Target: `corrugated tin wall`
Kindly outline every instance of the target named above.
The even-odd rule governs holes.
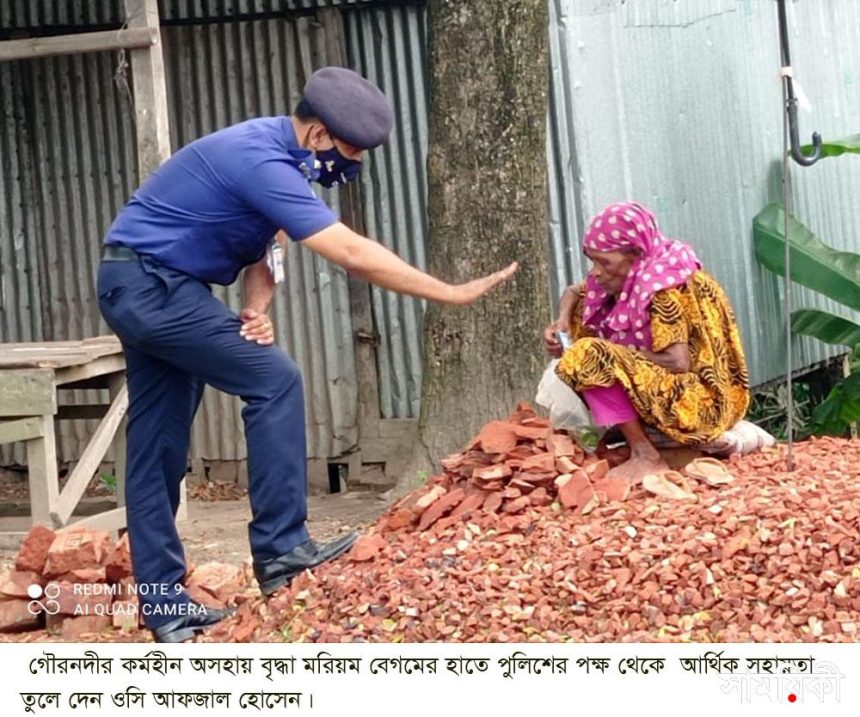
[[[761,382],[783,373],[781,289],[775,278],[757,267],[752,254],[750,220],[766,202],[779,198],[781,123],[775,2],[771,0],[550,0],[552,77],[548,151],[553,294],[583,272],[578,242],[585,218],[618,197],[634,197],[653,207],[667,233],[690,241],[730,293],[742,325],[754,381]],[[72,291],[62,302],[54,292],[93,274],[97,239],[135,182],[126,102],[112,83],[116,56],[100,55],[0,65],[2,177],[0,212],[0,326],[6,339],[42,339],[52,327],[69,327],[70,335],[96,326],[92,301]],[[175,147],[204,132],[253,115],[288,112],[306,72],[325,61],[325,37],[309,17],[169,27],[164,31]],[[399,120],[390,145],[374,153],[362,182],[368,232],[422,267],[426,234],[426,26],[422,4],[371,3],[343,14],[350,63],[385,88],[394,101]],[[311,391],[309,428],[315,455],[335,455],[355,441],[355,390],[345,277],[294,251],[290,253],[289,297],[275,308],[280,336],[303,364]],[[851,0],[790,2],[794,62],[815,108],[811,115],[801,113],[803,136],[817,128],[827,137],[855,133],[860,115],[860,16]],[[384,417],[417,416],[420,390],[421,302],[375,290],[372,305],[382,341],[379,351],[381,405]],[[860,252],[860,216],[852,208],[860,161],[844,158],[824,161],[809,171],[794,167],[796,214],[832,245]],[[202,420],[195,428],[195,454],[216,458],[243,457],[237,404],[223,397],[207,396]],[[63,2],[17,0],[0,4],[0,24],[75,24],[81,13],[92,12],[93,22],[110,23],[114,6],[106,0]],[[238,0],[218,4],[221,20],[233,11],[265,13],[283,8],[273,0]],[[168,23],[185,23],[201,11],[198,3],[167,0],[162,5]],[[823,345],[803,340],[798,366],[829,356]],[[833,308],[798,291],[797,301]],[[224,296],[236,308],[239,296],[231,289]],[[59,255],[64,238],[75,251]],[[318,0],[292,0],[305,8]],[[61,238],[48,248],[45,237]]]
[[[422,269],[426,267],[425,249],[428,230],[426,168],[427,145],[426,14],[423,7],[388,7],[345,13],[349,63],[379,85],[392,100],[396,113],[395,127],[388,143],[372,152],[372,165],[362,175],[362,198],[368,235],[379,240],[406,260]],[[424,302],[373,287],[373,314],[382,340],[377,348],[381,413],[386,418],[414,417],[419,414],[422,362],[422,323]]]
[[[3,341],[67,339],[106,333],[95,302],[94,277],[104,232],[137,183],[132,118],[119,53],[98,53],[0,64],[0,99],[4,113],[0,133],[3,167],[0,179],[0,325]],[[329,63],[328,54],[342,38],[327,37],[323,26],[306,17],[168,27],[163,30],[173,148],[178,148],[193,138],[250,117],[290,113],[307,77],[314,68]],[[346,274],[310,253],[293,246],[287,253],[287,283],[279,293],[272,311],[278,340],[302,366],[306,389],[309,448],[312,457],[338,456],[357,442],[357,394]],[[244,459],[239,401],[208,389],[194,428],[192,455],[212,459]],[[76,458],[93,424],[62,422],[61,456]],[[239,285],[215,291],[234,309],[242,308]],[[336,192],[326,197],[337,210]]]
[[[582,219],[617,198],[636,198],[655,210],[666,233],[689,241],[730,294],[740,321],[754,382],[762,382],[785,373],[781,281],[758,267],[752,253],[751,220],[767,202],[781,199],[782,126],[776,3],[771,0],[699,0],[690,3],[665,0],[551,0],[555,141],[560,150],[554,164],[553,244],[556,255],[567,257],[566,266],[556,268],[558,277],[583,274],[578,244]],[[788,3],[793,60],[796,73],[812,101],[813,113],[799,113],[803,141],[808,141],[814,128],[831,139],[860,131],[860,11],[855,0],[802,0]],[[808,170],[792,165],[796,215],[833,246],[860,252],[860,215],[856,201],[860,177],[860,160],[854,157],[825,160]],[[798,340],[797,366],[809,365],[836,352],[817,341]],[[848,311],[798,288],[794,302]]]

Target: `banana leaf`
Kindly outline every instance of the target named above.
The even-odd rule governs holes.
[[[837,140],[827,141],[822,144],[822,158],[839,156],[845,153],[851,153],[860,154],[860,134],[851,136]],[[813,144],[809,144],[801,146],[801,151],[807,155],[811,153],[813,149]]]
[[[860,373],[854,373],[833,388],[827,399],[814,410],[813,416],[816,432],[830,434],[841,435],[851,423],[860,421]]]
[[[816,338],[826,343],[838,345],[843,345],[853,348],[860,345],[860,326],[849,319],[824,311],[812,309],[802,309],[792,313],[792,329],[795,333]]]
[[[804,225],[792,217],[790,221],[792,279],[797,282],[855,310],[860,310],[860,254],[838,251],[824,244]],[[775,273],[784,276],[785,260],[784,214],[782,205],[774,203],[767,206],[755,217],[753,224],[755,253],[759,262]]]

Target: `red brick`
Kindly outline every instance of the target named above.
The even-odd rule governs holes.
[[[514,426],[510,423],[499,421],[494,421],[485,425],[477,438],[477,442],[486,453],[507,453],[511,451],[516,447],[517,437],[514,431]]]
[[[503,499],[500,493],[495,492],[488,495],[484,502],[483,511],[487,513],[493,513],[497,512],[503,503]]]
[[[119,582],[122,578],[127,577],[133,574],[130,548],[129,537],[127,531],[123,535],[112,548],[105,562],[106,578],[107,581],[113,583]]]
[[[412,510],[405,508],[401,508],[390,514],[387,520],[386,525],[388,530],[395,531],[407,527],[413,523],[415,519],[415,515]]]
[[[75,583],[102,583],[106,582],[106,567],[99,567],[97,568],[87,568],[75,570],[56,577],[54,580]]]
[[[385,546],[386,542],[382,535],[378,534],[362,535],[357,541],[350,552],[350,557],[354,560],[358,562],[368,561],[374,559]]]
[[[530,506],[530,500],[529,496],[523,496],[506,502],[503,508],[503,512],[511,514],[518,513],[524,510]]]
[[[486,498],[485,494],[482,492],[468,494],[451,513],[451,517],[457,517],[481,508]]]
[[[489,466],[474,469],[472,476],[473,480],[486,482],[504,479],[512,476],[512,470],[510,466],[506,464],[497,464]]]
[[[518,423],[540,423],[546,420],[537,416],[537,413],[533,406],[526,402],[519,402],[514,412],[510,416],[509,420]]]
[[[517,437],[530,441],[545,440],[549,437],[552,431],[550,427],[519,425],[514,427],[514,432]]]
[[[446,494],[446,490],[441,486],[433,486],[430,491],[419,498],[414,505],[416,512],[422,512],[431,506],[433,503]]]
[[[555,468],[560,474],[572,473],[580,467],[568,456],[562,456],[555,459]]]
[[[559,499],[563,506],[567,508],[575,508],[578,514],[588,514],[599,503],[593,487],[585,472],[579,470],[572,474],[561,476],[557,480]]]
[[[552,499],[545,487],[541,486],[535,489],[528,497],[531,505],[538,507],[549,505],[552,501]]]
[[[420,531],[427,529],[430,525],[451,510],[463,500],[465,496],[465,492],[460,488],[456,488],[435,502],[426,510],[422,514],[419,520],[418,529]]]
[[[591,463],[584,466],[590,480],[593,484],[603,478],[609,470],[610,468],[608,461],[603,459]]]
[[[208,592],[222,602],[226,603],[237,593],[243,590],[245,586],[245,581],[242,569],[236,566],[215,561],[211,561],[196,567],[188,579],[188,584],[197,586]]]
[[[0,633],[19,632],[38,628],[40,624],[40,616],[31,614],[28,608],[29,604],[29,600],[10,600],[0,602]]]
[[[48,551],[48,556],[45,564],[44,575],[49,578],[61,575],[77,569],[88,568],[97,568],[101,566],[106,557],[106,552],[110,546],[110,538],[107,532],[84,527],[71,526],[56,532],[55,538]]]
[[[578,452],[578,448],[573,440],[569,435],[557,433],[553,433],[547,439],[546,444],[547,450],[557,458],[564,457],[572,457],[576,456]]]
[[[85,635],[98,634],[113,627],[111,615],[83,615],[74,617],[67,617],[62,623],[60,634],[62,638],[68,641],[78,642]]]
[[[41,586],[45,583],[40,574],[32,571],[10,570],[0,576],[0,595],[3,599],[7,598],[20,599],[30,599],[27,589],[31,585],[36,584]]]
[[[553,472],[555,469],[555,457],[549,453],[541,453],[531,456],[525,459],[522,466],[522,471],[527,472]]]
[[[54,540],[56,535],[55,531],[41,524],[37,524],[30,529],[21,544],[15,563],[16,570],[43,573],[49,549]]]

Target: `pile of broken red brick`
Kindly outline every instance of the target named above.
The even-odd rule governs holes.
[[[393,504],[344,557],[303,574],[267,601],[253,587],[249,562],[240,567],[210,564],[191,569],[187,580],[192,597],[211,605],[237,604],[237,614],[208,630],[198,641],[485,641],[508,642],[550,641],[609,642],[682,641],[721,642],[772,641],[856,641],[860,606],[860,441],[824,437],[795,445],[793,469],[786,465],[784,446],[728,461],[734,481],[718,486],[696,483],[694,501],[665,499],[608,476],[609,463],[583,451],[565,432],[556,431],[527,405],[520,405],[507,420],[489,422],[461,452],[442,460],[442,472]],[[52,581],[72,591],[75,581],[117,585],[130,582],[127,542],[114,545],[97,531],[51,531],[36,527],[24,544],[13,572],[1,579],[0,624],[8,629],[16,615],[33,628],[33,615],[25,616],[27,585]],[[84,623],[63,600],[60,617],[37,616],[35,621],[63,639],[91,639],[97,627],[99,639],[148,639],[148,634],[121,620]]]
[[[148,640],[149,632],[141,630],[143,624],[137,589],[134,582],[127,534],[115,542],[106,531],[74,525],[55,531],[43,525],[36,525],[27,534],[16,557],[13,568],[0,575],[0,633],[14,633],[16,640],[58,639],[67,641]],[[191,597],[206,605],[220,607],[244,597],[242,591],[248,583],[249,563],[240,567],[211,561],[196,567],[190,564],[186,579],[187,589]]]
[[[358,542],[347,557],[301,575],[269,600],[251,599],[203,639],[215,641],[531,641],[854,641],[860,614],[860,442],[833,438],[815,439],[795,446],[795,469],[786,467],[784,446],[728,461],[734,481],[720,486],[696,483],[694,500],[670,500],[607,476],[608,462],[587,455],[564,433],[555,431],[529,407],[521,404],[508,420],[489,423],[463,451],[442,461],[444,471],[394,504]]]

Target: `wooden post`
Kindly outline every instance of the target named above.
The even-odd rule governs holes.
[[[167,96],[157,0],[124,0],[129,28],[153,28],[158,35],[157,43],[148,48],[130,50],[135,112],[135,127],[137,143],[139,183],[143,182],[149,174],[171,155]]]
[[[122,422],[117,429],[113,439],[114,463],[114,473],[116,481],[116,490],[117,506],[123,508],[126,504],[126,484],[125,480],[126,468],[126,453],[127,449],[126,440],[127,414],[123,414]],[[109,394],[112,403],[125,388],[125,374],[116,374],[109,379]]]
[[[56,453],[56,444],[53,414],[43,414],[41,418],[43,436],[26,441],[27,453],[31,512],[33,524],[41,523],[50,526],[54,526],[51,513],[55,510],[59,495],[58,471]]]

